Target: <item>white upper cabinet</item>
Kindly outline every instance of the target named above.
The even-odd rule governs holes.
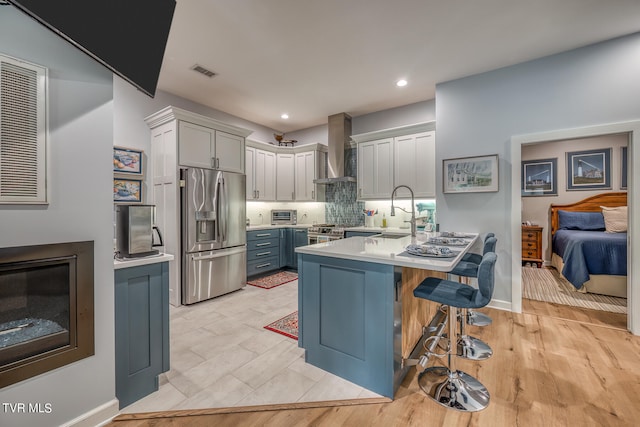
[[[209,168],[238,173],[244,173],[244,138],[242,137],[188,122],[181,121],[179,125],[179,161],[181,166]]]
[[[435,162],[435,122],[430,122],[366,133],[352,136],[352,140],[358,143],[358,199],[389,199],[394,188],[399,185],[407,185],[413,190],[415,197],[428,198],[435,198],[435,186],[436,177]],[[410,192],[404,188],[399,188],[394,197],[405,198],[410,198]]]
[[[215,135],[215,147],[214,151],[217,162],[217,169],[230,172],[243,173],[245,172],[245,161],[244,157],[245,151],[245,140],[243,137],[216,130]]]
[[[187,122],[179,122],[179,165],[184,166],[206,168],[215,168],[215,130]]]
[[[256,149],[252,147],[246,147],[245,152],[245,163],[246,185],[246,200],[253,200],[257,199],[257,195],[255,185],[255,165]]]
[[[274,201],[276,188],[276,157],[275,153],[251,147],[246,147],[246,184],[247,186],[246,199],[256,201]]]
[[[275,201],[276,189],[276,157],[275,153],[261,150],[256,150],[255,181],[255,186],[257,193],[257,199],[263,201]]]
[[[324,185],[315,184],[314,180],[326,177],[326,152],[315,150],[299,152],[295,153],[295,197],[296,201],[324,201]]]
[[[291,201],[295,200],[295,155],[292,153],[277,153],[276,170],[276,201]]]
[[[394,138],[394,186],[403,185],[407,185],[413,190],[416,197],[431,198],[435,198],[435,131],[403,136]],[[410,197],[410,192],[402,187],[396,194],[400,197]]]
[[[365,142],[358,145],[358,198],[368,199],[385,198],[390,198],[393,187],[393,138],[384,138],[386,139]]]

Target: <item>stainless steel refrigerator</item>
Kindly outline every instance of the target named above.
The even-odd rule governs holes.
[[[191,304],[231,292],[246,286],[246,175],[199,168],[181,169],[181,207],[182,245],[182,304]]]

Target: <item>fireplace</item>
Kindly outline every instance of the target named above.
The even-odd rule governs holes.
[[[63,366],[94,354],[94,272],[93,241],[0,248],[0,388]]]

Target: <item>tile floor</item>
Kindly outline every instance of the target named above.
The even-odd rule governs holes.
[[[297,310],[297,280],[271,289],[263,289],[248,285],[239,291],[190,306],[170,307],[171,370],[160,377],[160,390],[123,409],[122,413],[148,412],[178,409],[193,409],[375,397],[381,396],[304,362],[304,350],[297,347],[297,341],[274,332],[266,330],[264,326]]]

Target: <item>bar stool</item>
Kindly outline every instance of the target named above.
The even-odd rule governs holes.
[[[457,308],[480,308],[485,306],[490,302],[493,292],[495,276],[494,272],[497,255],[493,252],[489,252],[483,256],[478,268],[478,285],[477,289],[466,284],[433,277],[426,278],[413,292],[415,297],[437,302],[447,306],[448,318],[448,331],[449,343],[447,351],[448,367],[434,366],[427,368],[418,376],[418,384],[425,393],[438,403],[448,408],[469,412],[482,410],[488,406],[490,399],[489,392],[483,384],[471,375],[456,369],[455,361],[457,356],[454,352],[454,339],[456,335],[457,315]]]
[[[488,252],[495,252],[495,248],[497,243],[497,239],[494,233],[487,233],[484,239],[483,251],[483,255],[474,253],[469,253],[465,254],[459,263],[450,273],[467,278],[476,278],[478,266],[481,261],[484,254]],[[487,326],[491,324],[492,320],[488,315],[472,310],[467,310],[465,315],[466,323],[475,326]]]

